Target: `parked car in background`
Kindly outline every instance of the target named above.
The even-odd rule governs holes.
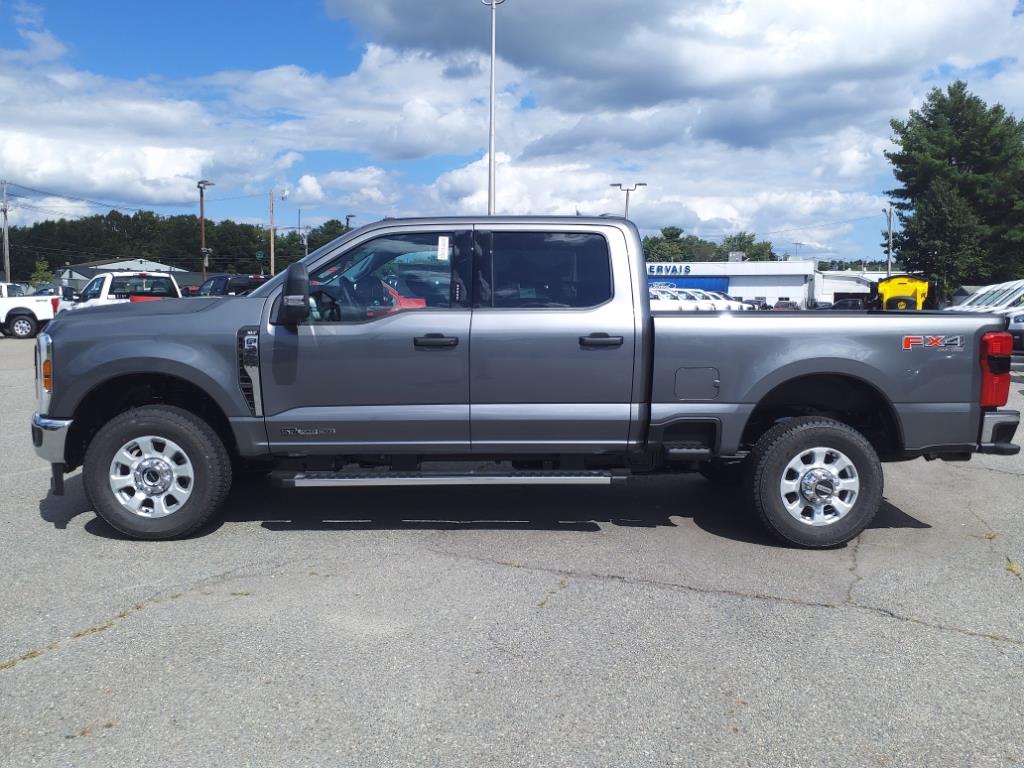
[[[760,311],[769,310],[770,306],[765,301],[757,299],[745,300],[742,302],[747,305],[751,310]]]
[[[845,298],[834,302],[829,309],[839,311],[864,310],[865,308],[865,300],[858,298]]]
[[[181,297],[181,292],[173,276],[168,273],[136,272],[131,271],[113,271],[96,277],[87,284],[77,299],[71,302],[61,302],[61,309],[76,310],[98,306]]]
[[[773,311],[799,311],[801,308],[797,302],[791,301],[779,301],[773,306]]]
[[[833,303],[826,301],[815,301],[813,307],[808,307],[815,310],[827,310],[833,308]]]
[[[722,308],[732,311],[747,311],[748,308],[741,300],[735,299],[721,292],[713,291],[703,291],[711,300],[716,302],[716,307]]]
[[[696,292],[689,289],[673,288],[670,291],[677,296],[682,301],[690,303],[698,311],[716,311],[715,304],[707,298],[703,298]]]
[[[659,301],[658,307],[652,306],[652,311],[656,309],[660,311],[709,311],[713,309],[709,304],[698,302],[689,297],[683,292],[676,289],[655,287],[650,289]]]
[[[31,338],[51,320],[55,317],[59,304],[58,297],[30,295],[23,285],[12,283],[0,283],[0,331],[5,336],[12,336],[18,338]]]
[[[1024,307],[1009,315],[1009,324],[1008,329],[1014,340],[1014,350],[1019,350],[1024,352]]]
[[[209,277],[192,295],[201,296],[226,296],[245,295],[260,286],[269,278],[264,275],[239,275],[223,274]]]
[[[59,286],[50,285],[46,285],[37,288],[32,293],[33,296],[59,296],[61,291]]]

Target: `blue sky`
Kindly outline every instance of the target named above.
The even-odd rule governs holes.
[[[195,181],[206,176],[218,183],[209,193],[209,215],[265,222],[267,190],[288,190],[288,200],[278,203],[278,223],[292,226],[301,207],[305,224],[354,213],[364,222],[385,215],[485,211],[489,13],[477,0],[338,0],[145,3],[0,0],[0,175],[22,186],[12,214],[16,222],[99,211],[78,197],[170,212],[195,211]],[[981,95],[1024,115],[1024,19],[1018,0],[909,0],[897,6],[875,0],[813,4],[790,0],[647,0],[643,5],[611,0],[509,0],[499,8],[498,211],[514,213],[599,213],[619,210],[622,201],[609,182],[647,181],[648,187],[632,199],[631,214],[645,232],[670,223],[712,239],[750,229],[775,241],[776,249],[828,258],[879,258],[885,190],[893,184],[883,152],[890,147],[889,117],[904,117],[930,89],[962,76]]]

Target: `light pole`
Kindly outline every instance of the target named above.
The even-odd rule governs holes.
[[[892,256],[893,234],[893,207],[891,204],[881,212],[887,217],[887,232],[888,236],[887,249],[887,277],[891,277],[892,271]]]
[[[347,214],[345,217],[345,223],[346,231],[350,230],[352,229],[350,221],[358,216],[355,214]]]
[[[208,259],[209,254],[206,247],[205,236],[205,214],[204,201],[205,189],[216,184],[208,180],[204,179],[197,182],[197,187],[199,191],[200,205],[200,224],[202,267],[203,279],[204,283],[207,277]]]
[[[629,185],[625,185],[621,183],[613,183],[609,185],[612,187],[616,187],[625,193],[625,207],[624,218],[628,219],[629,215],[629,205],[630,193],[641,187],[646,187],[647,183],[640,182]]]
[[[496,17],[497,6],[501,4],[506,0],[480,0],[484,4],[490,6],[491,12],[491,59],[490,82],[490,117],[489,140],[488,215],[494,215],[495,209],[495,94],[496,90],[495,79],[496,44]]]

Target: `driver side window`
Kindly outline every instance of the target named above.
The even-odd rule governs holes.
[[[364,322],[375,320],[402,312],[451,308],[465,294],[460,281],[453,285],[452,266],[457,251],[454,233],[431,232],[383,236],[360,245],[324,266],[310,272],[310,323]]]

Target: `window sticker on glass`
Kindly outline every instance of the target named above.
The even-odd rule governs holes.
[[[437,254],[437,259],[440,261],[447,261],[449,257],[449,235],[442,235],[438,237]]]

